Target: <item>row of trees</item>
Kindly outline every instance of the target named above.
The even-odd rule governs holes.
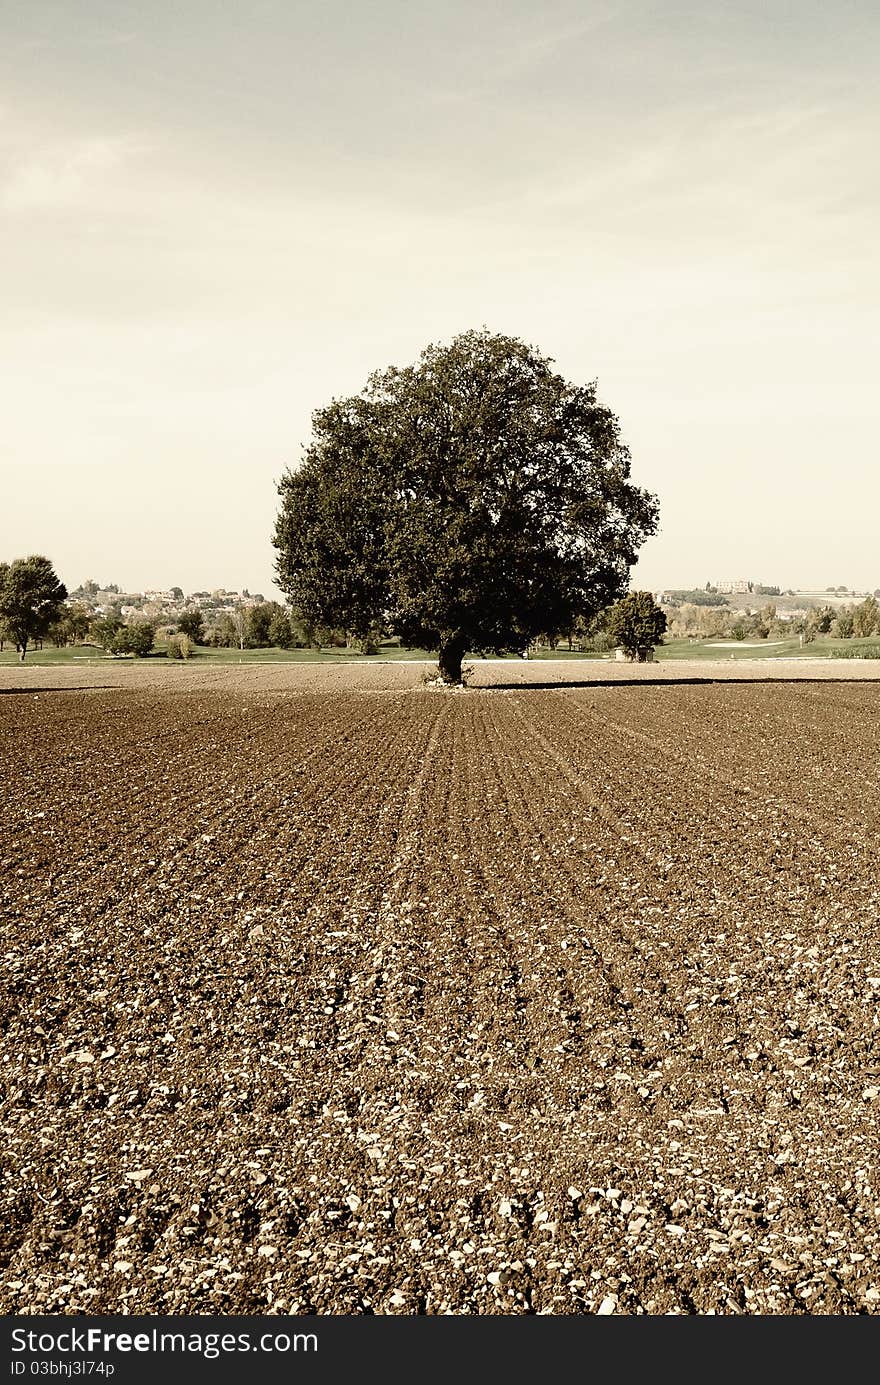
[[[289,649],[306,642],[298,638],[289,613],[278,602],[265,602],[246,608],[241,607],[234,612],[222,612],[214,618],[209,629],[202,632],[197,639],[216,647],[262,648],[269,647]],[[202,612],[194,612],[204,625]]]
[[[662,610],[656,606],[650,593],[635,592],[565,634],[570,647],[607,651],[619,645],[635,657],[638,650],[658,645],[666,631],[674,637],[765,639],[801,634],[809,641],[822,634],[843,639],[880,635],[880,604],[874,596],[847,607],[821,606],[796,619],[783,619],[772,601],[746,613],[690,601]],[[304,625],[278,602],[267,602],[232,615],[224,612],[209,628],[200,609],[184,612],[176,626],[165,630],[165,643],[172,657],[188,658],[194,646],[289,649],[353,644],[344,631]],[[60,647],[93,639],[109,652],[144,657],[155,648],[156,622],[139,620],[127,623],[116,609],[92,620],[82,608],[62,603],[58,618],[46,627],[45,620],[31,624],[30,639],[47,637]],[[375,652],[383,633],[375,630],[370,639],[358,642],[359,649]],[[560,641],[557,636],[542,636],[537,641],[555,648]]]
[[[277,602],[265,602],[253,607],[242,608],[234,614],[223,611],[209,626],[200,607],[184,611],[173,625],[163,627],[167,641],[180,637],[186,641],[184,657],[196,646],[290,649],[310,645],[346,642],[339,632],[308,627],[292,618],[290,612]],[[82,606],[63,604],[57,617],[44,632],[58,648],[92,639],[110,652],[145,655],[152,649],[158,626],[157,622],[146,620],[126,621],[118,607],[111,607],[101,616],[91,617]]]
[[[796,634],[809,641],[823,635],[843,639],[868,637],[880,634],[880,604],[873,595],[860,602],[845,607],[819,606],[802,615],[785,620],[779,613],[774,603],[769,602],[754,610],[735,611],[722,607],[704,607],[694,603],[686,603],[667,610],[668,630],[673,637],[726,638],[784,638]]]

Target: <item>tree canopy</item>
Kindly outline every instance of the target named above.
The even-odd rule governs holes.
[[[466,650],[498,653],[523,650],[538,635],[565,634],[623,595],[640,545],[657,528],[656,498],[630,482],[630,458],[615,415],[598,401],[596,384],[574,385],[553,370],[551,360],[516,338],[483,331],[458,336],[447,346],[428,346],[415,365],[375,372],[360,395],[333,401],[313,415],[313,437],[300,467],[283,475],[274,539],[279,583],[304,622],[341,627],[363,640],[379,628],[399,635],[406,643],[439,650],[441,675],[457,683]]]
[[[46,635],[53,624],[61,617],[63,604],[68,595],[66,587],[58,578],[49,559],[38,554],[24,558],[16,559],[9,563],[0,563],[0,621],[15,642],[21,661],[24,661],[29,643]]]
[[[667,623],[665,614],[655,603],[651,592],[633,591],[613,606],[607,614],[605,621],[607,633],[633,659],[644,659],[645,651],[660,643]]]
[[[201,609],[197,607],[181,613],[178,622],[178,630],[189,638],[196,645],[203,643],[204,637],[204,618]]]
[[[138,657],[146,657],[153,649],[155,637],[155,627],[151,621],[139,621],[128,625],[122,625],[114,633],[110,647],[113,653],[122,654],[132,654]]]

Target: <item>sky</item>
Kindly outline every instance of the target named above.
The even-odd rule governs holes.
[[[631,584],[652,589],[739,578],[794,587],[880,586],[877,347],[880,290],[877,73],[880,9],[872,0],[655,0],[541,0],[248,0],[0,0],[0,485],[0,559],[45,552],[70,588],[89,578],[130,589],[242,587],[272,595],[277,479],[303,455],[313,409],[361,389],[372,369],[414,363],[424,346],[481,326],[531,342],[576,384],[594,380],[632,452],[634,480],[659,496],[660,532],[645,544]]]

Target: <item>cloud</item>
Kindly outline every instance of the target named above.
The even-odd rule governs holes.
[[[3,206],[10,211],[55,210],[74,206],[134,155],[145,147],[127,136],[94,136],[46,146],[19,155],[11,160],[0,194]]]

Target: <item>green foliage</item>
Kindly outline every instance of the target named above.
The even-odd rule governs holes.
[[[184,632],[168,636],[166,651],[167,657],[177,660],[185,660],[190,658],[194,647],[193,642]]]
[[[153,623],[148,621],[141,621],[128,625],[123,625],[115,631],[109,647],[114,654],[132,654],[138,657],[146,657],[151,651],[154,645],[155,631]]]
[[[880,659],[880,644],[873,645],[864,645],[854,646],[850,648],[836,648],[834,651],[834,657],[851,659]]]
[[[360,637],[355,642],[355,646],[360,653],[364,655],[376,655],[379,651],[381,644],[381,630],[375,629]]]
[[[112,608],[102,616],[92,621],[91,626],[91,632],[105,650],[111,649],[115,635],[124,627],[124,621],[118,610]]]
[[[280,606],[272,615],[268,629],[268,638],[271,646],[285,650],[294,648],[297,642],[289,614]]]
[[[666,590],[663,594],[665,598],[664,604],[672,606],[686,603],[698,606],[713,607],[725,606],[729,605],[728,598],[710,589],[703,590],[699,589],[687,590]]]
[[[603,630],[597,630],[594,634],[585,636],[582,640],[580,646],[582,652],[607,653],[615,648],[616,642],[608,632]]]
[[[617,418],[597,401],[595,384],[575,387],[552,370],[552,362],[519,340],[483,331],[465,333],[447,346],[426,348],[416,366],[375,373],[360,396],[334,401],[313,415],[313,440],[299,469],[281,478],[281,506],[274,534],[279,582],[301,620],[344,629],[362,641],[378,626],[401,636],[406,643],[439,650],[442,675],[458,682],[465,650],[522,651],[538,634],[563,635],[625,592],[629,570],[644,539],[656,530],[657,506],[654,497],[630,483],[630,455],[621,440]]]
[[[833,607],[827,607],[815,608],[808,613],[807,622],[812,631],[817,634],[827,634],[831,631],[835,615]]]
[[[189,638],[193,644],[199,644],[203,642],[204,636],[204,621],[203,614],[200,608],[195,608],[183,612],[178,621],[178,631]]]
[[[0,621],[8,637],[13,640],[23,662],[30,641],[43,638],[62,615],[67,589],[57,576],[49,559],[40,555],[32,555],[26,558],[13,560],[10,564],[0,562]]]
[[[208,641],[213,647],[222,648],[238,648],[240,643],[238,626],[234,617],[229,612],[221,612],[214,622],[208,635]]]
[[[282,609],[277,603],[264,603],[248,608],[245,619],[245,643],[247,647],[254,648],[269,647],[273,642],[271,638],[270,631],[273,619]]]
[[[48,631],[49,636],[56,647],[60,648],[71,644],[83,642],[88,633],[90,628],[90,618],[83,607],[75,605],[66,605],[61,608],[61,613],[59,617],[50,627]]]
[[[651,592],[636,591],[630,593],[609,610],[604,623],[608,636],[632,658],[640,657],[640,652],[652,648],[661,642],[667,624],[665,614],[655,603]]]
[[[868,637],[876,633],[880,633],[880,607],[873,595],[867,597],[863,602],[855,606],[852,612],[853,620],[853,632],[856,637],[861,638]]]
[[[72,642],[82,642],[88,634],[90,625],[90,619],[87,611],[82,606],[74,605],[68,608],[65,620]]]

